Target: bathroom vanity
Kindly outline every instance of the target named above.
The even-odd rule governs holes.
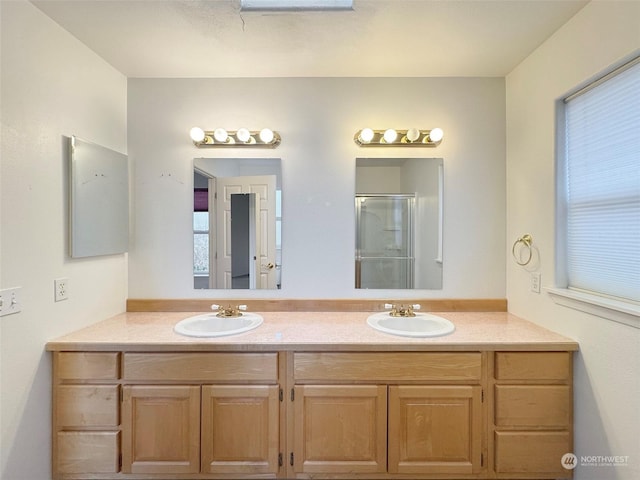
[[[293,312],[263,312],[264,322],[259,328],[239,335],[215,338],[190,338],[173,333],[174,324],[194,313],[154,312],[125,313],[47,343],[53,355],[53,474],[55,479],[193,479],[236,478],[516,479],[571,478],[571,471],[563,468],[560,457],[572,451],[572,356],[578,347],[576,342],[504,312],[456,312],[439,314],[453,322],[457,330],[448,336],[429,338],[403,338],[379,332],[366,325],[367,312]]]

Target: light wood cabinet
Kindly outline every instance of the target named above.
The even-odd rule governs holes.
[[[54,475],[97,474],[117,474],[120,470],[120,399],[119,368],[120,354],[113,352],[55,352],[53,359],[53,419],[52,456]]]
[[[316,474],[329,473],[350,476],[357,474],[411,474],[416,476],[460,474],[472,475],[482,471],[483,428],[482,382],[486,355],[479,352],[364,352],[360,353],[300,352],[293,355],[294,394],[292,399],[294,432],[293,471],[297,474]]]
[[[496,352],[495,356],[493,381],[492,438],[494,466],[497,478],[570,478],[573,471],[563,468],[561,461],[562,455],[573,452],[572,433],[572,358],[570,352]]]
[[[482,456],[482,390],[480,386],[389,386],[389,472],[404,474],[436,473],[469,474],[477,473],[481,470]]]
[[[371,385],[300,385],[295,387],[293,396],[294,410],[295,437],[292,462],[296,473],[380,473],[386,471],[387,449],[387,386]]]
[[[167,353],[55,352],[54,357],[53,476],[57,479],[76,479],[84,476],[106,479],[131,478],[142,475],[146,478],[203,478],[202,474],[211,475],[204,478],[251,476],[276,478],[280,468],[280,398],[278,353],[201,353],[183,352]]]
[[[200,468],[200,387],[183,385],[171,386],[128,386],[123,386],[122,433],[122,472],[127,473],[198,473]]]
[[[278,478],[303,480],[308,478],[462,480],[571,478],[571,471],[561,467],[560,457],[572,451],[572,352],[496,352],[492,351],[378,352],[295,351],[267,352],[238,351],[234,352],[54,352],[53,387],[53,477],[57,480],[126,480]]]
[[[279,438],[280,410],[279,394],[280,390],[278,385],[250,385],[232,386],[204,385],[202,389],[202,473],[255,474],[277,474],[279,467],[280,440]]]

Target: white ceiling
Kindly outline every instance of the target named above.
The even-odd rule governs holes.
[[[354,0],[354,11],[326,12],[240,12],[240,0],[31,0],[37,7],[128,77],[242,77],[499,76],[507,74],[588,2],[581,0]]]

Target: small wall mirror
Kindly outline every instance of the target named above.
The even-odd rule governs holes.
[[[102,146],[71,136],[69,140],[70,168],[70,256],[75,258],[124,253],[128,248],[129,226],[129,207],[128,156]]]
[[[249,159],[228,158],[218,159],[199,158],[194,160],[194,201],[193,216],[194,258],[193,267],[194,289],[281,289],[281,227],[282,223],[281,208],[281,172],[280,159],[269,158]]]
[[[357,158],[356,163],[356,189],[355,206],[356,212],[355,287],[361,289],[442,289],[442,231],[443,209],[443,160],[436,158]]]

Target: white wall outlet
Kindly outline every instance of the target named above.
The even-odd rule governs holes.
[[[20,312],[22,307],[21,296],[21,287],[17,287],[8,289],[0,290],[0,316],[8,315]]]
[[[530,278],[530,291],[536,293],[540,293],[541,287],[541,274],[538,272],[532,272]]]
[[[54,290],[55,288],[54,296],[55,302],[63,301],[68,299],[69,297],[68,282],[68,278],[59,278],[54,280]]]

